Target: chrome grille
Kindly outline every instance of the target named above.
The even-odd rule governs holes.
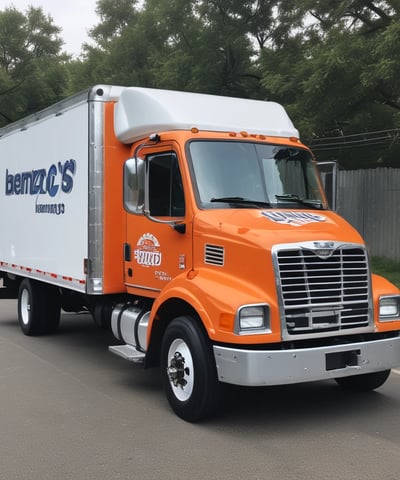
[[[279,272],[280,294],[285,326],[288,335],[297,335],[334,332],[369,326],[370,318],[370,295],[368,259],[365,250],[361,247],[350,245],[339,245],[328,258],[317,256],[317,251],[303,247],[279,249],[275,255],[276,262]]]

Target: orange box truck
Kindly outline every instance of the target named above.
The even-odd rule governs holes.
[[[311,151],[299,141],[299,135],[283,107],[277,103],[153,89],[99,85],[0,130],[0,274],[9,297],[18,298],[18,320],[24,335],[40,335],[57,331],[61,311],[90,311],[97,323],[110,327],[118,342],[109,351],[145,367],[160,366],[167,399],[175,413],[187,421],[198,421],[218,409],[223,383],[250,386],[262,386],[331,379],[343,387],[362,391],[378,388],[386,380],[392,368],[400,365],[400,297],[398,288],[371,272],[367,249],[358,232],[328,208]]]

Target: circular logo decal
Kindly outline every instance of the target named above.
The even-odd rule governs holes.
[[[137,245],[134,251],[134,256],[138,264],[144,266],[148,267],[153,266],[157,266],[161,265],[162,258],[162,254],[160,250],[160,245],[156,237],[150,233],[146,233],[139,238]]]

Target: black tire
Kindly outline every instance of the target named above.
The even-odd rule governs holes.
[[[45,309],[44,323],[43,334],[49,334],[56,333],[59,328],[61,313],[61,297],[59,288],[51,285],[43,285],[44,289],[43,293],[44,297],[44,301],[46,306]]]
[[[24,279],[20,285],[18,295],[18,317],[21,330],[25,335],[34,336],[45,334],[54,333],[58,328],[60,320],[60,297],[58,289],[52,286],[43,284],[34,280]]]
[[[111,330],[111,319],[113,307],[111,304],[104,304],[98,303],[91,309],[91,313],[95,323],[97,327],[107,330]]]
[[[192,317],[178,317],[171,322],[164,334],[161,351],[161,369],[164,388],[169,403],[174,412],[181,418],[190,422],[195,422],[203,419],[215,412],[219,405],[221,394],[221,385],[217,378],[216,368],[210,342],[201,328]]]
[[[363,392],[374,390],[378,388],[383,385],[391,373],[390,369],[382,371],[376,372],[339,378],[335,379],[339,386],[344,389],[350,391],[354,391]]]

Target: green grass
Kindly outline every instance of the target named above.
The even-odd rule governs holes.
[[[393,261],[385,258],[377,257],[372,257],[371,261],[372,265],[372,271],[377,274],[381,275],[386,278],[393,283],[400,289],[400,262]]]

